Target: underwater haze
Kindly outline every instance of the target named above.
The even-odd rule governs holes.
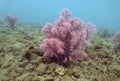
[[[19,21],[26,22],[32,22],[41,24],[45,24],[47,22],[51,22],[55,21],[58,17],[58,13],[63,9],[66,8],[70,9],[73,13],[73,15],[80,18],[85,21],[91,21],[96,24],[97,27],[104,27],[111,28],[116,30],[120,29],[120,4],[119,6],[120,0],[75,0],[77,1],[69,0],[63,0],[65,1],[59,0],[25,0],[0,0],[0,19],[4,19],[3,18],[5,14],[9,14],[14,15],[18,17]]]
[[[0,0],[0,81],[120,81],[120,0]]]

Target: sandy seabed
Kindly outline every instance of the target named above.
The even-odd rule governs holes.
[[[68,67],[64,67],[55,62],[50,62],[50,59],[43,57],[42,54],[43,54],[39,48],[39,46],[43,39],[43,37],[40,33],[40,27],[35,25],[28,24],[26,25],[20,25],[16,27],[17,28],[13,30],[9,27],[4,25],[0,26],[0,81],[120,81],[120,51],[118,50],[114,50],[110,41],[110,38],[100,38],[96,35],[90,45],[86,48],[86,52],[88,55],[89,56],[81,61],[79,61],[71,60]]]

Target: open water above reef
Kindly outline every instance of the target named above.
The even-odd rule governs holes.
[[[73,14],[73,16],[78,17],[87,22],[90,21],[92,21],[97,27],[98,28],[108,28],[114,30],[120,30],[120,14],[120,4],[119,6],[120,0],[91,0],[93,1],[85,0],[79,0],[75,1],[65,0],[66,1],[56,0],[58,1],[54,0],[49,1],[47,0],[0,0],[0,20],[4,20],[4,16],[7,14],[13,15],[18,17],[19,22],[31,22],[35,23],[44,24],[48,22],[52,22],[56,20],[58,18],[58,14],[62,9],[67,8],[71,10]]]

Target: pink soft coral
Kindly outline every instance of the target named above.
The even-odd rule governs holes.
[[[42,50],[45,51],[44,56],[53,57],[54,56],[58,57],[58,53],[59,55],[64,54],[64,43],[61,41],[57,39],[52,38],[50,39],[45,39],[41,45]]]
[[[96,31],[96,27],[92,22],[88,22],[86,25],[85,29],[86,29],[87,34],[86,41],[87,39],[89,43],[93,37],[94,32]]]
[[[5,16],[5,21],[13,30],[14,28],[14,27],[17,21],[17,17],[16,16],[6,15]]]
[[[116,32],[116,33],[112,39],[112,42],[115,49],[119,49],[120,51],[120,31]]]
[[[85,28],[86,24],[81,20],[78,18],[71,18],[71,14],[70,10],[66,9],[64,9],[61,13],[58,20],[55,21],[54,24],[47,23],[42,30],[42,32],[45,38],[43,42],[40,46],[40,48],[44,51],[44,55],[50,57],[54,57],[58,58],[60,62],[64,63],[68,63],[68,62],[70,58],[74,58],[80,60],[85,57],[87,56],[87,55],[84,50],[85,50],[86,46],[86,41],[87,41],[86,39],[87,33]]]

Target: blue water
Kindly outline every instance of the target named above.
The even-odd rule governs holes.
[[[52,22],[56,20],[58,17],[59,12],[64,8],[67,8],[71,10],[73,14],[73,16],[78,17],[87,22],[90,21],[92,21],[98,28],[100,27],[104,28],[105,27],[110,28],[116,30],[120,30],[120,0],[0,0],[0,20],[3,20],[5,14],[9,14],[14,15],[18,17],[19,21],[24,22],[31,22],[35,23],[44,24],[48,22]]]

